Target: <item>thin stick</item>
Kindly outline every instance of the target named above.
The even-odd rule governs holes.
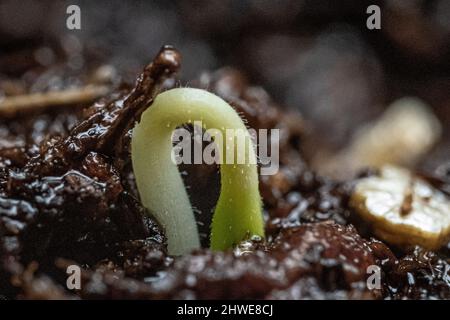
[[[14,114],[32,109],[44,108],[51,106],[64,106],[85,103],[91,102],[96,99],[106,94],[109,90],[107,86],[89,85],[81,88],[69,89],[63,91],[59,91],[40,93],[35,93],[24,95],[13,96],[0,99],[0,115],[5,116],[10,116]]]

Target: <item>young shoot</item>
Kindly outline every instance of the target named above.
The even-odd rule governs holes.
[[[134,128],[132,142],[132,163],[138,189],[143,204],[164,228],[168,241],[169,254],[180,255],[200,247],[200,243],[196,220],[184,185],[176,164],[172,160],[172,134],[177,127],[197,121],[201,121],[205,130],[219,130],[227,139],[217,139],[216,143],[220,159],[221,184],[220,195],[212,219],[210,241],[212,250],[224,250],[233,246],[247,237],[256,235],[264,238],[264,229],[261,200],[258,187],[256,157],[250,136],[242,120],[233,108],[218,96],[200,89],[186,88],[175,88],[158,95],[150,108],[143,113],[139,124]],[[234,149],[234,159],[245,159],[245,161],[235,161],[231,163],[222,159],[231,148]],[[237,148],[238,141],[244,139],[248,144],[249,148]],[[234,134],[230,137],[224,133],[230,128]]]

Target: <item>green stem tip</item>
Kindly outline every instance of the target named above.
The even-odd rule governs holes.
[[[221,160],[221,190],[212,221],[210,242],[212,250],[224,250],[230,248],[249,236],[257,235],[264,238],[264,227],[261,200],[258,187],[258,178],[255,152],[248,132],[242,120],[233,108],[218,96],[201,89],[185,88],[175,88],[158,95],[151,106],[142,115],[140,123],[134,128],[132,140],[132,163],[138,189],[143,205],[147,208],[164,228],[168,242],[168,250],[170,254],[181,255],[201,246],[195,218],[190,202],[177,166],[171,159],[173,131],[181,125],[201,121],[205,129],[219,130],[226,139],[215,139],[222,160],[227,149],[234,147],[236,158],[240,152],[245,152],[245,162],[237,161],[233,164]],[[237,140],[244,138],[249,145],[246,149],[238,148]],[[227,129],[233,129],[232,144],[226,133]]]

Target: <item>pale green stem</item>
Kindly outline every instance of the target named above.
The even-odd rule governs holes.
[[[211,249],[216,250],[223,250],[231,247],[247,237],[253,235],[264,236],[264,228],[258,182],[256,157],[249,134],[242,120],[233,108],[223,100],[215,95],[204,90],[189,88],[178,88],[169,90],[158,95],[152,105],[143,113],[140,123],[134,128],[132,142],[132,162],[137,185],[142,203],[154,216],[164,228],[168,243],[169,253],[175,255],[184,254],[200,246],[199,236],[196,221],[190,202],[177,166],[171,159],[172,145],[172,133],[179,126],[196,121],[201,121],[205,129],[219,129],[223,134],[223,142],[219,139],[215,141],[221,151],[221,189],[219,199],[214,212],[211,230]],[[245,152],[245,164],[225,164],[224,152],[230,143],[225,134],[226,129],[239,129],[232,138],[235,152],[235,160],[240,152]],[[237,147],[237,140],[242,138],[242,134],[251,146],[243,150]]]

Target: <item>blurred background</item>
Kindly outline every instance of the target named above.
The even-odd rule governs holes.
[[[79,85],[91,76],[108,77],[114,81],[132,82],[137,74],[152,58],[163,44],[173,44],[183,55],[181,79],[185,85],[205,72],[228,66],[234,67],[247,76],[253,84],[262,86],[285,109],[300,113],[308,122],[308,135],[304,142],[305,156],[321,170],[321,160],[348,149],[357,132],[366,125],[378,120],[386,109],[397,99],[407,96],[419,98],[439,120],[442,131],[433,148],[418,163],[419,167],[434,169],[450,158],[450,0],[377,1],[255,0],[135,1],[32,1],[0,0],[0,97],[23,93],[55,90]],[[66,7],[72,3],[81,8],[81,30],[67,30],[66,25]],[[377,4],[381,9],[381,30],[367,30],[367,6]]]

